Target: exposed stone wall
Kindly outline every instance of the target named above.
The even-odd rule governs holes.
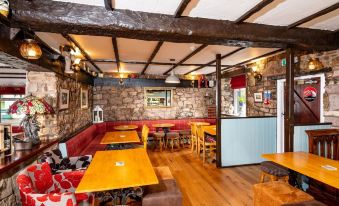
[[[27,77],[27,94],[31,94],[38,97],[44,98],[55,110],[55,114],[51,115],[39,115],[38,119],[41,124],[41,128],[40,135],[44,138],[47,134],[49,139],[62,137],[75,131],[91,122],[92,101],[93,93],[93,86],[84,85],[69,78],[63,78],[51,72],[28,72]],[[59,98],[60,89],[68,89],[70,93],[69,109],[60,110],[58,98]],[[80,109],[80,87],[88,88],[89,94],[89,107],[86,109]]]
[[[195,118],[202,118],[207,117],[207,107],[211,105],[215,105],[215,93],[213,88],[177,88],[173,89],[173,106],[169,108],[145,108],[144,103],[144,87],[134,87],[120,88],[109,86],[94,86],[94,106],[99,105],[104,111],[104,121],[125,120],[159,119],[172,119]]]
[[[234,97],[234,92],[230,85],[230,78],[223,78],[221,82],[221,110],[222,114],[233,114],[234,109],[233,111]]]
[[[263,77],[261,82],[256,81],[252,75],[247,75],[247,116],[253,116],[276,115],[276,80],[272,77],[277,77],[281,78],[285,75],[286,67],[281,65],[281,60],[285,57],[284,53],[276,56],[261,60],[247,66],[252,67],[255,63]],[[300,56],[298,64],[300,67],[300,72],[306,73],[309,72],[308,67],[308,62],[310,57],[317,57],[323,63],[324,67],[330,67],[334,70],[331,72],[325,73],[326,81],[324,100],[324,116],[326,122],[332,122],[334,127],[339,127],[339,104],[338,106],[339,98],[339,50],[325,52],[305,55]],[[265,90],[271,90],[272,94],[272,100],[270,105],[265,105],[262,103],[255,103],[254,101],[253,94],[257,92],[262,92]]]

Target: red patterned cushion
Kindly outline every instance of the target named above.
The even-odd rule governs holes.
[[[36,164],[31,166],[27,168],[28,175],[31,180],[33,184],[33,188],[35,188],[36,192],[41,193],[46,193],[54,190],[54,186],[53,184],[51,168],[47,162],[40,164]]]

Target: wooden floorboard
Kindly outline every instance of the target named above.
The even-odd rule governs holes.
[[[196,154],[192,154],[189,149],[184,149],[172,152],[168,151],[158,152],[160,151],[149,151],[149,155],[152,162],[153,166],[169,166],[169,167],[181,190],[183,195],[183,205],[186,206],[207,205],[205,206],[215,205],[226,206],[230,205],[235,206],[252,205],[253,199],[252,185],[258,182],[260,169],[259,166],[245,166],[229,168],[216,168],[215,164],[209,163],[203,164]]]

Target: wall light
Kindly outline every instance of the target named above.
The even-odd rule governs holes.
[[[35,40],[31,39],[25,39],[23,43],[20,46],[20,53],[22,56],[23,57],[27,59],[34,60],[39,59],[42,55],[42,51],[40,47]]]
[[[320,62],[319,58],[310,58],[308,64],[309,71],[310,70],[316,70],[324,68],[323,64]]]

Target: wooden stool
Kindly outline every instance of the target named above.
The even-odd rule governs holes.
[[[176,144],[179,149],[180,147],[179,133],[175,132],[169,132],[167,133],[166,134],[166,148],[169,144],[171,146],[171,150],[172,152],[175,144]]]
[[[266,205],[273,206],[279,206],[287,204],[295,203],[299,203],[307,201],[311,201],[315,199],[310,195],[292,186],[285,182],[281,181],[273,181],[271,182],[270,182],[255,184],[253,188],[254,194],[254,206],[262,206]]]
[[[158,144],[161,152],[162,151],[164,144],[164,139],[165,133],[161,132],[157,132],[153,133],[154,148],[152,149],[155,150],[157,146]]]
[[[190,138],[191,134],[190,130],[181,130],[180,132],[179,130],[180,141],[183,147],[185,147],[185,142],[186,140],[186,144],[189,148],[190,146]]]
[[[288,182],[289,177],[289,173],[287,169],[273,162],[269,161],[265,161],[261,163],[261,168],[260,183],[262,183],[265,181],[265,177],[267,176],[271,178],[269,179],[272,181],[276,181],[280,178],[284,180],[286,182]]]

